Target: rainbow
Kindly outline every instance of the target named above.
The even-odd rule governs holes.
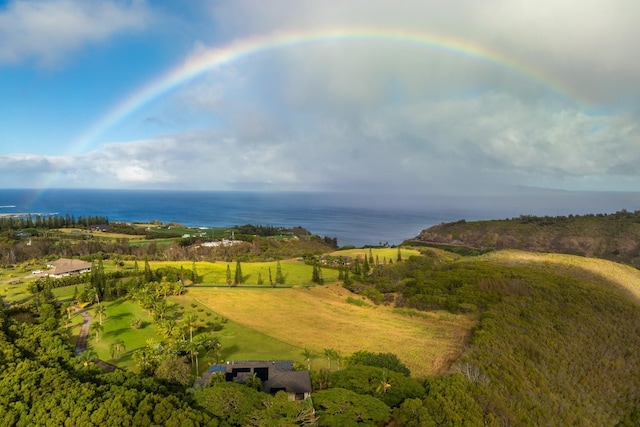
[[[433,33],[410,31],[395,29],[351,28],[349,29],[329,29],[280,32],[238,40],[221,47],[204,50],[188,58],[183,62],[129,94],[109,110],[82,134],[73,144],[69,154],[79,154],[104,132],[136,111],[181,85],[214,68],[260,52],[305,44],[332,41],[359,41],[397,43],[444,51],[482,61],[512,70],[542,84],[555,92],[566,95],[561,84],[534,66],[520,62],[488,47],[469,41]]]

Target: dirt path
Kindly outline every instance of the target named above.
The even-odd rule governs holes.
[[[78,355],[86,350],[87,345],[87,341],[91,323],[92,323],[92,318],[90,314],[86,312],[87,311],[76,306],[76,313],[78,313],[82,316],[83,320],[75,348],[75,354]]]
[[[75,354],[78,355],[86,350],[88,337],[92,321],[92,317],[86,310],[76,307],[76,313],[78,313],[82,316],[83,320],[77,342],[75,348]],[[116,366],[108,363],[97,358],[94,362],[97,366],[107,371],[112,372],[117,368]]]

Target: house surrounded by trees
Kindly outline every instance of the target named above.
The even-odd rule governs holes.
[[[58,260],[49,262],[47,266],[50,270],[46,273],[50,276],[56,278],[90,272],[92,267],[92,263],[77,259],[60,258]]]
[[[212,365],[209,369],[209,373],[216,372],[224,373],[225,380],[230,382],[232,381],[244,384],[249,380],[259,379],[262,387],[262,391],[275,395],[279,391],[285,391],[289,396],[289,400],[304,400],[311,396],[312,388],[309,371],[296,371],[293,367],[293,361],[288,360],[286,361],[230,361],[223,365]]]

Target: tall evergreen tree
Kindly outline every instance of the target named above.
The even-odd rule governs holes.
[[[347,267],[344,272],[344,277],[343,282],[345,286],[349,286],[353,283],[352,282],[349,276],[349,270]]]
[[[237,285],[241,284],[243,281],[243,277],[242,273],[241,264],[239,260],[237,260],[236,264],[235,273],[234,284]]]
[[[230,266],[231,265],[227,264],[226,275],[226,281],[228,286],[230,287],[232,283],[231,273]]]
[[[314,263],[313,267],[312,278],[312,282],[315,283],[322,284],[323,280],[322,271],[320,267],[317,263]]]
[[[285,278],[283,274],[282,273],[280,262],[278,259],[276,267],[276,279],[275,277],[276,284],[283,285],[285,282]]]
[[[198,275],[195,261],[193,261],[192,266],[192,283],[199,283],[199,279]]]
[[[144,261],[144,282],[146,283],[150,283],[153,279],[153,274],[151,269],[147,258],[145,256]]]

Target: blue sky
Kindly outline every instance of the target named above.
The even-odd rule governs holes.
[[[428,193],[494,194],[525,186],[578,190],[638,191],[640,180],[640,41],[640,3],[634,0],[592,1],[545,0],[534,2],[456,0],[451,2],[425,0],[387,1],[353,0],[338,2],[294,0],[174,1],[49,0],[0,2],[0,188],[135,188],[213,190],[341,190]],[[194,58],[252,40],[266,40],[284,32],[293,34],[365,28],[371,34],[411,33],[436,42],[429,46],[381,38],[360,39],[338,38],[259,49],[203,71],[158,94],[105,125],[104,118],[147,85]]]

